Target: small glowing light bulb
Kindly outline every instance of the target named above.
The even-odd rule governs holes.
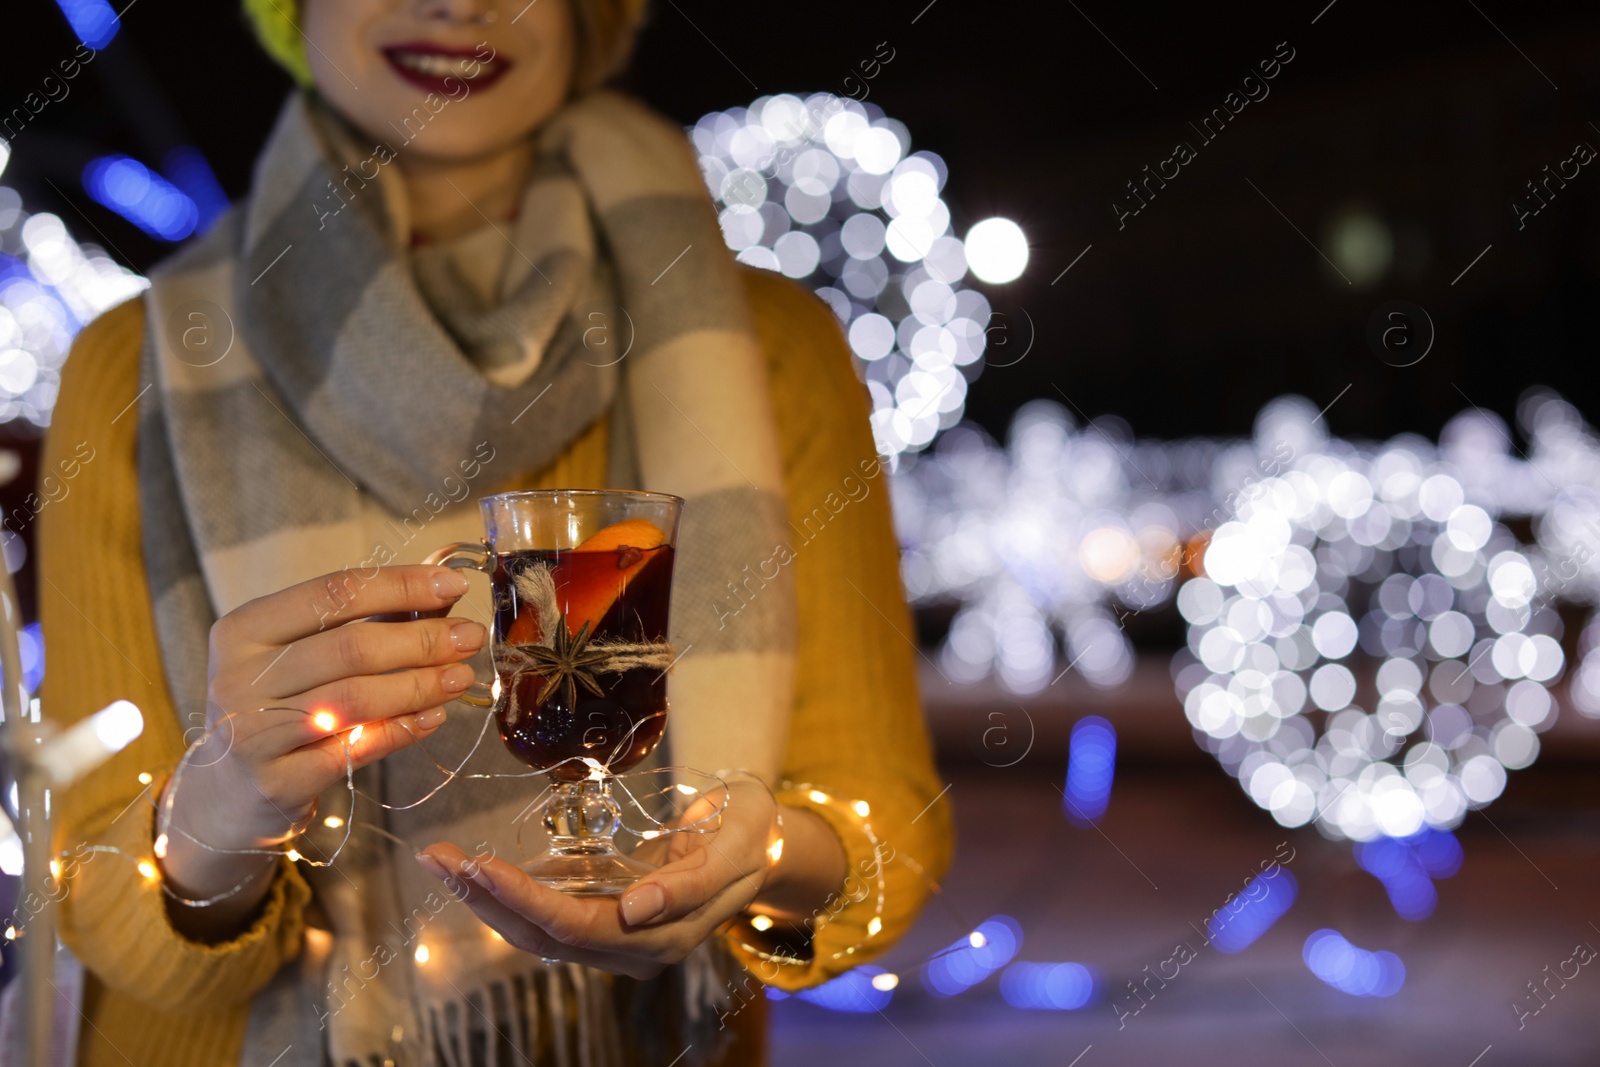
[[[987,939],[981,932],[973,931],[968,937],[969,944],[974,948],[983,948],[987,943]]]
[[[783,839],[779,838],[772,843],[767,850],[770,862],[776,864],[782,856],[784,844]]]
[[[757,931],[766,931],[772,928],[773,924],[773,920],[768,916],[764,915],[754,915],[750,921],[750,925]]]
[[[288,859],[293,862],[298,862],[302,858],[298,851],[292,848],[285,853]]]
[[[344,824],[344,820],[338,816],[328,816],[323,820],[326,827],[336,829],[341,828]]]
[[[8,940],[15,940],[18,935],[16,928],[9,924],[5,930],[5,938]]]
[[[140,861],[137,865],[137,869],[141,876],[150,881],[154,881],[157,876],[157,871],[154,865],[148,861]]]
[[[359,740],[364,731],[364,725],[358,724],[355,728],[350,731],[348,738],[349,742],[353,744]]]
[[[899,983],[899,979],[897,975],[891,973],[877,974],[872,978],[871,983],[875,989],[882,991],[890,991],[896,988]]]
[[[61,867],[58,860],[53,859],[49,861],[49,868],[52,879],[60,879]]]
[[[643,831],[640,834],[641,839],[646,841],[651,840],[661,835],[662,831],[652,829]]]
[[[883,925],[881,917],[875,916],[869,922],[867,928],[869,936],[874,936],[881,932]]]
[[[430,951],[426,945],[419,945],[415,951],[414,958],[418,964],[426,964],[430,958]]]
[[[313,714],[312,719],[313,723],[320,729],[326,732],[331,732],[336,725],[336,720],[332,713],[325,711],[320,711]]]
[[[138,781],[144,785],[149,785],[153,780],[152,775],[148,772],[141,772],[138,776]]]
[[[813,802],[819,804],[824,804],[829,802],[829,796],[825,793],[819,790],[811,790],[808,794],[808,798]]]
[[[167,833],[162,833],[157,836],[154,842],[153,850],[156,857],[164,859],[167,855],[169,840]]]
[[[853,809],[857,815],[864,818],[870,815],[870,806],[866,801],[858,800],[852,805]]]
[[[695,787],[685,783],[678,783],[675,788],[681,793],[685,795],[695,795],[700,791]]]

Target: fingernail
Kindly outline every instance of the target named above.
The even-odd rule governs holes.
[[[443,598],[451,598],[458,597],[466,593],[469,587],[465,576],[453,570],[445,570],[436,574],[432,582],[432,586],[436,594]]]
[[[452,642],[456,650],[466,652],[475,651],[481,647],[486,639],[487,631],[481,624],[468,620],[464,620],[453,625],[450,632]]]
[[[446,721],[448,714],[445,708],[437,707],[416,713],[412,718],[411,722],[414,728],[425,731],[434,729],[440,726]]]
[[[445,669],[441,676],[441,685],[445,691],[454,693],[466,690],[476,677],[472,668],[465,664],[456,664]]]
[[[643,885],[635,886],[622,896],[621,905],[624,919],[631,926],[640,926],[650,922],[660,915],[665,905],[664,894],[660,886],[652,882]]]
[[[442,880],[449,877],[449,873],[446,867],[430,855],[418,852],[414,857],[417,863],[428,873],[438,879]]]

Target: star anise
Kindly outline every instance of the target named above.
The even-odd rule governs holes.
[[[533,669],[546,680],[538,696],[538,703],[542,705],[560,689],[568,709],[575,708],[578,683],[597,696],[605,696],[591,669],[611,657],[606,650],[587,648],[592,624],[586,621],[577,633],[569,638],[567,618],[564,614],[554,627],[554,632],[550,646],[526,646],[523,650],[532,662]]]

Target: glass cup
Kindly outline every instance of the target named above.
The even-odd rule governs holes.
[[[663,736],[667,711],[666,675],[676,654],[667,641],[672,572],[682,499],[658,493],[588,490],[537,490],[498,494],[480,499],[485,540],[447,545],[428,556],[427,563],[481,570],[491,576],[494,606],[490,649],[496,675],[491,683],[475,682],[461,700],[495,710],[501,739],[516,758],[549,776],[551,794],[543,804],[543,822],[550,836],[550,849],[522,866],[536,881],[564,892],[591,895],[615,895],[653,868],[617,850],[613,838],[621,818],[608,778],[637,764],[655,749]]]

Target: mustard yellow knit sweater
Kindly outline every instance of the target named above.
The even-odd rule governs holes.
[[[942,801],[916,694],[914,634],[898,577],[898,553],[889,518],[887,475],[879,471],[867,423],[867,402],[831,313],[801,288],[772,274],[749,270],[744,283],[769,370],[786,480],[798,592],[797,687],[783,775],[795,785],[781,799],[812,808],[837,831],[849,857],[858,902],[835,901],[818,922],[812,963],[780,966],[748,955],[749,930],[724,935],[754,974],[786,990],[816,985],[883,952],[910,926],[927,897],[924,878],[941,876],[951,850],[948,798]],[[153,829],[152,796],[185,747],[163,671],[141,545],[136,445],[144,305],[137,299],[108,312],[81,332],[68,362],[41,466],[48,470],[70,456],[81,463],[69,496],[40,514],[40,609],[48,659],[41,703],[48,718],[64,726],[119,698],[131,699],[145,712],[144,735],[93,775],[58,798],[57,847],[72,854],[84,843],[111,845],[131,857],[150,857]],[[70,885],[60,907],[61,936],[89,970],[78,1062],[93,1067],[207,1067],[237,1064],[252,995],[299,953],[311,890],[285,859],[258,920],[244,934],[224,944],[196,944],[173,931],[160,889],[122,855],[85,853],[69,867]],[[607,437],[602,423],[584,434],[553,465],[498,488],[603,487]],[[895,856],[881,866],[886,893],[879,911],[874,857]],[[869,833],[886,846],[875,854]]]

